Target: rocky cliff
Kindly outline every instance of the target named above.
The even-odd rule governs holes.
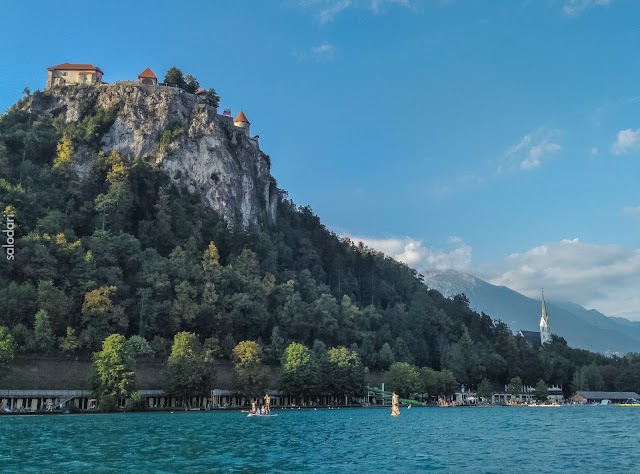
[[[276,182],[270,173],[270,158],[259,149],[257,140],[250,138],[225,117],[217,115],[216,110],[194,95],[172,87],[142,85],[135,83],[118,83],[110,85],[65,87],[34,94],[32,108],[49,112],[53,117],[61,115],[67,123],[77,121],[98,108],[118,110],[115,122],[102,137],[101,148],[106,152],[117,150],[128,158],[143,157],[163,167],[178,186],[200,194],[207,205],[214,209],[233,226],[245,228],[274,221],[276,217],[277,189]],[[77,168],[80,173],[91,155],[87,150],[78,150]],[[161,141],[163,134],[169,139]]]

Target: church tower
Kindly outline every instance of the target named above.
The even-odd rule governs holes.
[[[544,298],[544,294],[542,290],[542,313],[540,323],[539,325],[540,329],[540,333],[541,343],[543,345],[551,340],[551,332],[545,303]]]

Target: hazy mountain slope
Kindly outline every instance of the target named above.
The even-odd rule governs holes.
[[[515,333],[519,330],[537,330],[541,314],[541,302],[527,297],[505,287],[496,286],[470,275],[451,270],[426,272],[424,281],[427,286],[435,289],[447,296],[463,293],[468,297],[472,308],[485,313],[508,324]],[[623,353],[640,351],[640,324],[618,318],[609,318],[596,311],[591,311],[572,303],[547,301],[547,308],[553,332],[565,338],[571,346],[601,352],[618,352]]]

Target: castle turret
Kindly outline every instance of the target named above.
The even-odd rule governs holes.
[[[244,113],[241,111],[234,120],[234,124],[236,127],[243,128],[245,132],[248,137],[250,136],[250,123]]]
[[[544,298],[544,294],[542,290],[542,313],[540,323],[540,333],[541,343],[543,345],[551,340],[551,332],[545,303]]]

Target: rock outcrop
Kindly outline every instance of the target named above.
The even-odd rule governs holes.
[[[102,137],[101,148],[106,152],[117,150],[127,158],[144,157],[162,166],[177,185],[200,194],[206,204],[223,216],[231,226],[246,228],[275,221],[278,189],[275,180],[270,173],[270,158],[259,149],[257,139],[250,138],[228,118],[218,115],[215,109],[196,96],[172,87],[144,85],[136,83],[117,83],[110,85],[65,87],[34,94],[32,107],[50,112],[54,116],[62,114],[66,123],[81,120],[88,110],[116,108],[118,112],[114,123]],[[164,135],[170,139],[160,140],[166,130],[174,133]]]

